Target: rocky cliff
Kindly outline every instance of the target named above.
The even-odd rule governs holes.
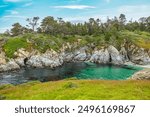
[[[24,66],[35,67],[49,67],[54,68],[60,66],[65,62],[69,62],[86,61],[97,63],[105,64],[109,63],[119,65],[121,65],[128,61],[130,61],[137,64],[149,64],[150,62],[150,50],[147,50],[143,48],[141,48],[131,43],[127,43],[126,40],[122,45],[120,50],[116,49],[115,47],[111,45],[103,46],[100,48],[99,49],[95,47],[94,49],[89,46],[88,46],[77,48],[71,51],[67,51],[76,46],[75,44],[73,45],[69,44],[69,43],[61,48],[59,52],[57,52],[51,49],[46,51],[45,53],[40,53],[39,51],[35,50],[30,51],[30,52],[23,48],[20,49],[14,53],[15,58],[10,60],[8,58],[8,62],[6,62],[6,58],[5,53],[1,51],[0,56],[0,72],[19,69]]]

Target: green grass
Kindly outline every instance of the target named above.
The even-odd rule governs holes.
[[[0,88],[0,95],[1,99],[5,99],[10,100],[14,99],[25,100],[101,100],[105,99],[111,100],[115,99],[122,100],[120,99],[129,100],[149,100],[150,98],[150,81],[134,81],[136,80],[119,81],[91,80],[62,80],[64,81],[49,82],[43,83],[37,82],[33,82],[16,86],[7,86]]]

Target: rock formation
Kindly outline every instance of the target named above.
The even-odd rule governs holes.
[[[20,69],[20,67],[14,60],[10,60],[8,63],[1,65],[0,66],[0,72],[10,71]]]
[[[123,64],[123,60],[122,57],[119,52],[114,46],[110,45],[108,48],[108,50],[110,57],[110,62],[113,64],[117,64],[118,65]]]
[[[105,64],[110,62],[110,58],[109,53],[107,49],[103,49],[95,51],[94,52],[91,57],[90,60],[92,62],[101,63]]]
[[[78,49],[76,48],[80,41],[79,42],[74,44],[74,46],[69,43],[68,43],[61,48],[59,52],[57,52],[51,49],[46,51],[45,53],[40,53],[40,52],[36,50],[31,50],[29,53],[26,49],[22,48],[15,52],[14,54],[15,58],[7,63],[6,60],[5,53],[3,52],[0,53],[0,72],[2,71],[6,71],[18,69],[21,67],[27,66],[32,67],[49,67],[54,68],[60,66],[65,62],[71,62],[84,61],[88,61],[96,63],[105,64],[109,63],[113,64],[118,65],[124,64],[124,62],[131,62],[137,64],[149,64],[150,62],[150,49],[148,50],[141,48],[131,43],[129,43],[125,42],[121,47],[120,51],[115,48],[115,47],[111,45],[102,47],[99,49],[97,49],[94,45],[92,46],[90,45],[82,47]]]
[[[150,80],[150,69],[146,69],[141,71],[140,71],[134,74],[131,79],[136,80]]]

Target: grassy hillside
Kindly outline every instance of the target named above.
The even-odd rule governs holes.
[[[5,85],[0,87],[0,98],[3,99],[19,99],[28,100],[26,99],[35,100],[42,100],[40,99],[49,100],[76,100],[81,100],[79,99],[86,100],[88,99],[93,100],[97,100],[106,99],[110,100],[115,99],[121,100],[119,99],[124,99],[131,100],[129,99],[138,100],[144,100],[142,99],[149,100],[150,98],[150,81],[134,81],[130,80],[126,81],[110,81],[90,80],[67,80],[69,81],[63,80],[65,81],[49,82],[43,83],[37,82],[33,82],[16,86]]]

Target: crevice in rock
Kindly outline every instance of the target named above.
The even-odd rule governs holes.
[[[27,65],[27,61],[30,59],[26,58],[24,60],[24,64]]]
[[[109,61],[111,64],[112,61],[111,54],[109,52]]]

